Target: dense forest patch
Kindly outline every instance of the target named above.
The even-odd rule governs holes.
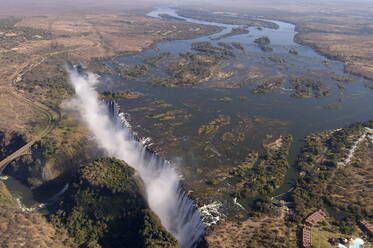
[[[77,176],[73,181],[60,208],[55,214],[51,216],[52,223],[57,227],[65,227],[78,247],[137,247],[160,247],[178,247],[177,241],[163,228],[158,218],[148,207],[141,193],[141,183],[139,179],[135,177],[135,171],[123,162],[113,158],[102,158],[82,167]]]

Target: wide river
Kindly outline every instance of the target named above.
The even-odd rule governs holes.
[[[295,43],[294,38],[296,34],[294,25],[280,21],[264,20],[278,24],[278,29],[247,27],[248,33],[215,40],[215,38],[228,33],[234,28],[243,26],[203,21],[179,16],[175,9],[165,7],[149,12],[148,17],[159,18],[161,13],[180,18],[192,23],[219,26],[225,29],[219,33],[188,40],[177,40],[161,42],[146,50],[136,54],[117,57],[115,60],[107,60],[98,62],[110,66],[114,71],[118,71],[118,64],[132,65],[137,64],[145,64],[144,59],[167,52],[177,56],[183,52],[192,52],[191,43],[207,41],[218,47],[218,42],[239,42],[246,52],[235,51],[234,63],[258,71],[263,75],[293,75],[322,80],[328,85],[331,95],[320,98],[312,97],[305,99],[290,97],[292,91],[286,86],[272,93],[264,94],[252,94],[253,84],[245,84],[241,87],[235,88],[214,86],[213,82],[207,82],[194,87],[184,87],[172,88],[155,86],[149,83],[157,76],[165,75],[165,69],[150,67],[150,75],[134,80],[126,80],[114,74],[108,74],[101,77],[102,83],[98,86],[98,90],[131,90],[141,92],[146,95],[138,99],[123,99],[118,102],[123,112],[129,113],[134,130],[141,136],[152,138],[154,149],[179,166],[189,188],[195,192],[195,196],[205,203],[220,201],[228,208],[233,209],[232,199],[224,195],[204,194],[197,191],[203,191],[207,175],[218,168],[222,169],[243,160],[249,150],[261,151],[263,142],[266,138],[291,133],[294,137],[294,144],[291,151],[290,160],[293,165],[286,176],[285,183],[273,195],[288,191],[294,184],[296,177],[294,166],[295,158],[301,147],[304,137],[312,132],[343,127],[352,123],[372,119],[373,107],[373,90],[368,89],[365,85],[372,82],[362,78],[345,73],[343,63],[331,60],[315,52],[312,48]],[[230,124],[220,130],[216,136],[202,141],[197,132],[198,128],[212,121],[219,115],[229,116],[231,120]],[[238,117],[243,116],[251,123],[250,129],[241,132],[245,132],[244,139],[238,146],[230,147],[221,141],[221,134],[234,129],[240,131],[239,124],[243,120]],[[149,114],[157,114],[175,110],[181,111],[185,117],[167,122],[149,118]],[[263,52],[253,40],[266,35],[270,39],[273,52]],[[352,77],[352,81],[345,83],[338,82],[332,77],[336,75]],[[243,80],[244,74],[240,72],[230,81]],[[208,151],[200,151],[202,142],[208,143]],[[156,108],[163,103],[170,107],[161,110]],[[338,105],[338,109],[329,109],[324,106]],[[223,102],[216,99],[227,98],[232,100]],[[289,53],[289,50],[296,50],[297,54]],[[20,187],[11,189],[17,191]],[[343,83],[343,90],[339,87]],[[220,190],[217,185],[216,192]],[[22,195],[22,191],[16,193]]]

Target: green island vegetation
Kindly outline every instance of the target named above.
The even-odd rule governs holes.
[[[141,180],[135,176],[135,171],[123,162],[112,158],[95,159],[97,155],[93,155],[86,135],[80,136],[73,133],[76,125],[66,122],[63,117],[54,132],[34,144],[31,148],[31,154],[23,156],[12,162],[5,173],[15,176],[34,189],[48,182],[56,179],[66,182],[66,178],[71,179],[70,187],[59,207],[60,208],[49,217],[55,228],[69,232],[71,246],[92,248],[107,247],[178,247],[176,240],[162,227],[158,218],[148,207],[142,195],[143,187]],[[364,131],[364,127],[373,127],[373,122],[355,124],[347,128],[311,134],[305,138],[305,143],[297,162],[300,177],[294,190],[291,194],[294,211],[290,219],[291,225],[303,223],[305,217],[319,208],[330,210],[331,215],[340,216],[332,220],[332,225],[337,223],[342,233],[351,234],[356,229],[358,221],[365,219],[372,221],[372,182],[369,177],[372,163],[367,158],[373,151],[372,146],[367,142],[357,150],[357,155],[346,168],[339,164],[356,140]],[[292,143],[292,136],[282,136],[272,143],[265,144],[263,155],[251,150],[241,162],[225,169],[218,179],[205,182],[213,185],[229,182],[233,186],[223,190],[242,201],[255,198],[250,214],[264,217],[265,221],[271,221],[270,216],[278,209],[268,195],[274,192],[282,183],[289,167],[288,160],[289,150]],[[215,77],[220,61],[234,56],[233,48],[244,51],[244,46],[237,42],[218,42],[218,48],[209,42],[196,42],[191,47],[198,53],[183,53],[174,61],[171,53],[164,53],[144,60],[148,65],[118,66],[123,79],[131,80],[146,76],[149,72],[149,66],[163,67],[163,62],[168,62],[166,71],[170,77],[165,79],[155,79],[153,84],[171,87],[191,85],[209,80]],[[42,65],[28,71],[16,83],[18,89],[26,92],[51,106],[58,106],[63,100],[72,95],[72,90],[68,84],[67,75],[62,67],[50,70],[55,64],[61,64],[65,57],[51,56],[46,58]],[[0,44],[13,45],[22,39],[36,40],[49,38],[50,32],[14,26],[22,19],[12,18],[0,19],[0,31],[5,34],[0,40]],[[242,129],[226,131],[224,127],[231,124],[231,116],[219,115],[217,118],[198,128],[198,135],[205,139],[210,139],[223,129],[222,140],[234,147],[248,136]],[[283,235],[284,231],[276,228],[264,229],[262,225],[254,229],[246,247],[291,247],[283,245],[288,241]],[[328,96],[329,90],[323,81],[293,76],[290,80],[291,86],[296,92],[291,96],[300,98]],[[0,159],[5,157],[25,143],[26,139],[19,135],[0,132]],[[192,116],[183,110],[176,109],[164,112],[144,115],[148,119],[152,119],[158,125],[167,128],[163,121],[187,119]],[[286,80],[282,77],[273,77],[259,83],[253,92],[257,94],[270,93],[281,87]],[[212,14],[205,19],[225,20],[250,25],[261,25],[276,28],[274,23]],[[144,93],[129,91],[106,91],[101,94],[102,98],[111,99],[117,98],[132,99],[143,97]],[[16,206],[14,199],[0,180],[0,206]],[[167,108],[173,106],[164,102],[158,101],[151,103],[158,106],[135,107],[128,111],[154,111],[161,107]],[[103,64],[93,63],[87,67],[99,74],[112,73],[111,67]],[[264,51],[272,51],[268,37],[261,37],[254,41]],[[331,77],[341,90],[345,89],[342,83],[353,81],[351,77],[335,75]],[[228,33],[212,40],[217,40],[235,35],[248,33],[247,29],[237,28]],[[222,149],[214,149],[214,144],[207,144],[206,149],[218,156]],[[284,59],[272,56],[267,58],[276,63],[286,63]],[[162,18],[179,21],[184,19],[164,14]],[[339,104],[324,105],[325,109],[340,109]],[[222,97],[215,100],[222,102],[232,102],[232,97]],[[317,228],[328,230],[329,226],[321,224]],[[289,49],[290,54],[299,54],[295,49]],[[51,47],[57,48],[59,44],[51,42]],[[366,87],[373,89],[373,85],[367,83]],[[161,135],[172,136],[170,132]],[[285,227],[289,223],[280,223]],[[48,75],[48,70],[54,72]],[[67,139],[72,134],[73,139]],[[14,56],[4,53],[8,57]]]
[[[212,40],[218,40],[234,36],[244,34],[248,34],[249,32],[250,31],[244,28],[234,28],[228,33],[227,33],[215,38],[212,38]]]
[[[259,153],[257,152],[249,152],[244,161],[239,164],[239,165],[232,168],[229,172],[230,175],[238,177],[243,181],[244,181],[248,170],[251,169],[258,160],[259,158]]]
[[[255,165],[250,168],[246,170],[246,174],[241,179],[244,183],[241,188],[239,192],[237,192],[239,198],[251,198],[260,195],[267,195],[271,193],[276,189],[280,187],[283,181],[287,171],[289,167],[288,159],[289,151],[293,141],[291,134],[286,136],[282,136],[278,139],[272,143],[264,146],[265,150],[264,156]],[[240,175],[240,177],[245,174],[244,170]]]
[[[179,247],[176,240],[162,226],[159,219],[147,206],[146,202],[141,193],[143,187],[140,179],[135,177],[135,171],[122,161],[112,158],[100,158],[82,167],[74,178],[68,191],[58,210],[53,214],[49,216],[51,223],[58,229],[66,229],[69,235],[77,247],[102,248],[108,247],[159,248],[174,248]]]
[[[231,130],[230,132],[226,132],[222,135],[221,139],[226,142],[228,142],[232,144],[236,144],[238,142],[243,142],[245,138],[245,135],[240,132],[234,132],[237,130]]]
[[[223,161],[221,160],[229,161],[229,158],[234,157],[233,163],[240,161],[247,155],[248,150],[236,149],[245,147],[246,143],[252,134],[261,131],[257,126],[269,125],[268,128],[273,126],[284,127],[283,133],[288,133],[285,129],[286,123],[279,121],[262,118],[251,117],[243,113],[237,113],[236,115],[230,116],[230,122],[225,125],[217,125],[213,122],[214,125],[208,125],[212,120],[208,121],[199,126],[198,130],[202,131],[211,130],[211,135],[202,135],[196,132],[195,144],[191,149],[195,150],[194,155],[200,157],[201,161],[208,163],[214,161]],[[232,166],[232,162],[229,162],[229,168],[216,168],[222,176],[219,180],[229,177],[228,169]],[[206,171],[204,177],[211,181],[211,178],[216,177],[214,174],[209,175]],[[204,179],[199,182],[204,183]],[[228,184],[233,184],[229,180]],[[220,184],[225,189],[227,188]]]
[[[280,58],[275,56],[272,56],[268,57],[268,59],[275,63],[281,64],[286,63],[286,59],[284,58]]]
[[[322,97],[327,96],[330,94],[329,89],[325,83],[324,81],[307,78],[295,76],[292,76],[290,79],[291,84],[291,88],[295,90],[295,92],[291,95],[292,97],[301,98],[308,98],[313,96],[316,97]]]
[[[127,80],[133,80],[146,75],[149,73],[149,69],[147,65],[141,64],[137,64],[133,66],[126,66],[120,65],[119,68],[121,77],[122,77]]]
[[[248,216],[265,217],[278,215],[279,209],[274,203],[269,196],[272,193],[282,185],[289,167],[288,158],[291,145],[293,140],[291,135],[282,136],[267,144],[263,144],[265,150],[260,153],[256,151],[249,151],[245,158],[240,162],[229,166],[229,168],[222,168],[207,173],[208,180],[204,180],[204,183],[211,187],[211,190],[215,190],[217,186],[229,185],[229,187],[224,187],[221,191],[229,196],[238,199],[239,203],[245,208],[245,213],[241,213],[235,214],[233,218],[242,221],[246,220]]]
[[[231,43],[233,47],[239,50],[244,51],[244,48],[240,42],[233,42]]]
[[[231,49],[235,48],[239,50],[244,51],[244,47],[240,44],[242,43],[236,42],[230,42],[232,43],[224,42],[218,42],[217,44],[227,50],[233,50]]]
[[[231,44],[226,42],[220,42],[216,43],[220,46],[221,46],[225,49],[232,50],[233,48]]]
[[[270,45],[270,39],[268,37],[264,36],[261,37],[256,39],[255,40],[254,42],[259,46],[261,50],[265,52],[269,52],[273,51],[273,47],[272,49],[269,45]]]
[[[178,119],[183,118],[183,119],[187,119],[191,117],[191,115],[190,114],[186,114],[184,110],[171,110],[173,111],[168,111],[164,113],[147,115],[146,118],[153,119],[157,119],[160,121],[166,121]]]
[[[91,72],[95,72],[95,73],[100,75],[107,74],[111,74],[113,73],[111,67],[107,65],[102,63],[91,62],[93,63],[89,63],[86,70],[85,71]]]
[[[295,204],[294,209],[295,213],[294,218],[295,223],[301,223],[306,216],[318,209],[326,209],[329,214],[333,217],[333,223],[339,227],[339,231],[344,234],[353,234],[357,229],[358,221],[365,219],[371,222],[373,218],[372,211],[372,191],[369,190],[371,183],[369,171],[369,165],[372,161],[369,157],[373,149],[369,143],[364,143],[359,144],[359,148],[356,152],[356,157],[348,164],[342,167],[339,162],[344,158],[355,142],[366,132],[365,127],[373,128],[373,121],[363,123],[356,123],[346,128],[311,134],[305,138],[305,143],[299,156],[297,162],[300,177],[298,181],[296,189],[292,192],[292,200]]]
[[[152,105],[159,107],[164,108],[172,107],[173,105],[164,101],[165,100],[157,100],[153,102],[152,101]]]
[[[166,20],[177,21],[185,21],[185,19],[177,17],[167,14],[160,14],[159,16],[164,19]]]
[[[101,93],[100,94],[103,99],[114,99],[118,98],[129,99],[136,99],[140,97],[144,96],[144,94],[140,92],[133,91],[127,90],[126,91],[122,90],[117,90],[115,91],[105,91]]]
[[[182,53],[177,61],[173,62],[168,65],[167,72],[170,76],[169,78],[163,79],[158,78],[154,79],[153,83],[154,85],[171,87],[192,85],[203,82],[207,81],[212,75],[212,70],[217,64],[219,60],[216,56],[208,54],[200,53]]]
[[[290,49],[289,49],[288,53],[289,51],[289,53],[294,55],[298,55],[298,51],[296,49],[292,48]]]
[[[161,62],[167,58],[171,57],[172,55],[172,54],[168,52],[164,52],[166,53],[163,53],[157,56],[151,57],[146,58],[144,61],[145,62],[153,66],[158,67],[159,67]]]
[[[192,44],[192,49],[197,51],[205,53],[214,55],[216,56],[225,58],[226,57],[233,57],[234,55],[234,54],[230,49],[222,48],[217,47],[213,46],[211,42],[195,42],[193,43]]]
[[[198,134],[201,135],[206,135],[210,136],[214,134],[218,131],[220,127],[231,124],[230,123],[230,117],[225,115],[219,115],[218,117],[207,124],[202,126],[198,128]]]
[[[257,87],[252,90],[253,93],[257,94],[270,93],[279,88],[282,87],[285,81],[285,78],[281,76],[276,76],[278,77],[272,77],[261,82]]]
[[[152,83],[153,85],[169,87],[177,87],[192,86],[196,84],[205,82],[212,79],[221,79],[226,78],[232,75],[232,71],[219,70],[223,61],[234,55],[232,51],[232,46],[228,43],[219,43],[223,48],[213,46],[210,42],[196,42],[192,44],[192,49],[199,52],[194,53],[190,52],[180,53],[178,57],[173,60],[166,66],[166,71],[169,77],[163,78],[158,77],[154,78]],[[163,59],[163,55],[151,58],[150,64],[151,63],[159,65],[159,61]],[[168,57],[167,53],[165,56]]]
[[[145,106],[141,107],[137,107],[127,110],[130,112],[138,112],[148,111],[152,111],[156,110],[152,107],[148,106]]]

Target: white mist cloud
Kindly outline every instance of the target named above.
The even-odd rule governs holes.
[[[125,161],[130,166],[137,170],[145,185],[146,191],[146,195],[149,206],[160,218],[162,223],[177,239],[182,247],[194,247],[196,243],[204,233],[204,228],[200,218],[200,214],[193,205],[192,201],[180,187],[180,179],[176,171],[163,160],[150,153],[137,141],[132,137],[132,131],[128,128],[123,126],[120,118],[110,116],[107,105],[98,99],[98,95],[94,87],[98,82],[97,77],[93,74],[83,75],[75,70],[69,70],[70,81],[76,92],[75,106],[78,106],[78,110],[82,118],[94,136],[99,147],[106,151],[109,155]]]

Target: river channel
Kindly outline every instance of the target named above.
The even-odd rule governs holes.
[[[294,138],[294,143],[291,149],[290,158],[291,167],[288,172],[284,184],[272,195],[277,195],[288,191],[294,184],[297,177],[295,166],[296,157],[301,148],[304,137],[313,132],[343,127],[352,123],[372,119],[373,107],[373,90],[368,89],[365,85],[373,83],[361,77],[345,73],[343,63],[331,60],[319,54],[309,47],[296,43],[294,39],[296,32],[293,24],[272,20],[262,20],[278,24],[278,29],[235,25],[197,20],[178,15],[177,10],[167,7],[161,7],[147,14],[151,18],[160,18],[166,14],[192,23],[217,26],[225,28],[219,33],[188,40],[163,41],[139,53],[117,57],[112,60],[105,60],[97,62],[108,65],[114,72],[118,72],[118,65],[146,64],[145,59],[167,53],[177,56],[181,53],[192,52],[192,44],[196,42],[208,42],[217,47],[219,42],[232,43],[240,43],[244,50],[234,50],[235,56],[232,60],[232,68],[247,68],[246,72],[240,69],[229,78],[217,82],[213,80],[190,87],[162,87],[151,84],[155,77],[161,77],[168,73],[164,68],[150,67],[150,73],[144,77],[131,80],[125,80],[115,73],[104,74],[100,79],[99,91],[133,90],[145,94],[137,99],[122,99],[117,101],[122,111],[127,113],[131,124],[140,137],[150,137],[149,147],[175,164],[185,179],[185,183],[196,199],[205,204],[217,201],[222,203],[228,211],[240,210],[233,203],[233,199],[221,192],[223,187],[229,187],[229,184],[219,185],[209,185],[205,183],[218,174],[243,160],[249,151],[263,151],[263,142],[279,135],[291,134]],[[329,96],[321,97],[297,98],[291,97],[292,91],[287,85],[275,91],[264,94],[255,94],[252,90],[256,83],[255,79],[238,87],[229,86],[245,79],[248,71],[258,72],[263,77],[276,75],[299,76],[321,80],[326,84],[330,92]],[[221,128],[210,138],[202,137],[198,132],[199,128],[221,115],[228,116],[230,120],[229,124]],[[264,51],[253,41],[262,36],[269,37],[272,51]],[[241,141],[230,143],[223,140],[223,133],[242,133]],[[175,111],[177,117],[164,121],[152,117],[168,111]],[[246,28],[249,33],[214,39],[231,32],[233,28]],[[350,82],[337,82],[334,76],[345,76],[351,78]],[[333,110],[325,106],[339,106]],[[225,102],[218,99],[230,99]],[[247,126],[242,129],[242,122]]]

